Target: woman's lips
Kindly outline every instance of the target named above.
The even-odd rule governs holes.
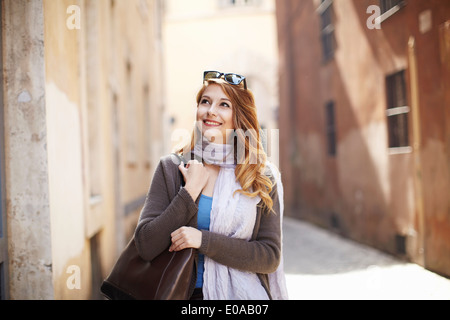
[[[206,126],[211,127],[217,127],[221,125],[222,124],[216,121],[210,120],[203,120],[203,122]]]

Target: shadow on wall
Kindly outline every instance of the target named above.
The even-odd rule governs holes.
[[[369,37],[365,32],[366,25],[358,26],[346,24],[345,28],[355,28],[355,37],[347,39],[337,38],[335,58],[325,63],[318,59],[322,54],[319,16],[302,14],[302,20],[292,24],[290,34],[298,40],[290,43],[294,48],[286,47],[296,59],[286,59],[285,66],[294,76],[285,76],[284,84],[294,83],[293,93],[284,92],[284,96],[290,97],[289,101],[285,100],[284,117],[285,125],[281,124],[282,140],[289,141],[284,149],[296,150],[297,155],[294,160],[288,150],[281,155],[290,166],[284,178],[289,189],[287,195],[286,215],[307,220],[331,229],[345,236],[394,254],[402,254],[404,250],[399,245],[398,236],[413,223],[410,217],[410,198],[413,193],[412,182],[409,178],[411,171],[411,155],[399,155],[394,158],[389,156],[385,109],[380,107],[385,105],[385,78],[381,71],[372,72],[381,69],[375,55],[370,53],[370,46],[367,42],[360,44],[355,40]],[[337,152],[335,156],[327,154],[326,106],[330,101],[334,103]],[[315,12],[313,0],[303,8],[308,12]],[[355,63],[343,66],[341,61],[348,61],[350,56]],[[350,2],[351,14],[358,14]],[[336,16],[334,20],[337,25],[342,17]],[[295,105],[295,111],[288,108]],[[281,92],[288,89],[281,87]]]

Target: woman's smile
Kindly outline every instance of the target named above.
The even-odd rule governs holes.
[[[203,123],[208,127],[218,127],[223,124],[220,124],[222,123],[216,121],[207,119],[208,120],[203,120]]]

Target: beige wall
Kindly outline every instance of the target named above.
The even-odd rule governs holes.
[[[254,93],[257,104],[259,121],[266,128],[278,129],[278,125],[274,116],[278,107],[278,56],[274,2],[272,0],[254,1],[255,5],[243,6],[226,6],[224,1],[196,0],[187,2],[182,0],[170,0],[165,2],[164,37],[166,98],[169,117],[173,117],[175,121],[172,127],[172,146],[181,141],[180,136],[182,132],[191,132],[195,116],[196,104],[195,97],[202,84],[203,70],[214,70],[241,74],[247,77],[249,87]],[[273,160],[278,161],[276,156]]]
[[[44,54],[42,45],[44,40],[42,1],[27,1],[2,1],[3,21],[2,25],[3,47],[3,69],[4,83],[3,102],[5,141],[5,175],[7,232],[9,267],[9,291],[6,296],[15,299],[38,299],[53,298],[51,236],[50,231],[49,181],[48,172],[46,117],[44,70]],[[38,78],[42,81],[33,81]]]
[[[79,35],[83,30],[70,30],[65,26],[68,15],[64,14],[67,7],[73,3],[69,1],[60,1],[56,2],[44,1],[44,15],[45,19],[44,40],[46,75],[45,79],[46,89],[47,145],[49,168],[49,203],[51,215],[52,255],[53,263],[52,267],[55,290],[55,298],[61,297],[82,298],[84,290],[72,290],[65,293],[66,284],[64,280],[69,275],[65,273],[69,265],[75,265],[80,267],[80,271],[84,271],[82,276],[81,288],[89,286],[87,270],[89,265],[85,258],[89,249],[86,245],[85,222],[85,213],[86,207],[83,178],[82,127],[81,108],[82,104],[81,89],[82,84],[76,76],[81,68],[81,60],[79,54],[82,45],[79,41]]]
[[[157,162],[164,153],[164,134],[161,123],[164,111],[161,76],[160,5],[159,0],[77,0],[5,1],[4,36],[3,46],[6,50],[4,62],[6,183],[8,210],[9,298],[14,299],[81,299],[98,298],[98,285],[107,274],[133,231]],[[66,12],[72,4],[79,8],[80,28],[70,29],[71,16],[77,12]],[[79,286],[75,280],[79,276]]]

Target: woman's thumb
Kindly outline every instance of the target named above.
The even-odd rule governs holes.
[[[187,170],[184,165],[184,164],[183,160],[178,167],[180,171],[183,175],[184,177],[185,175],[185,173]]]

